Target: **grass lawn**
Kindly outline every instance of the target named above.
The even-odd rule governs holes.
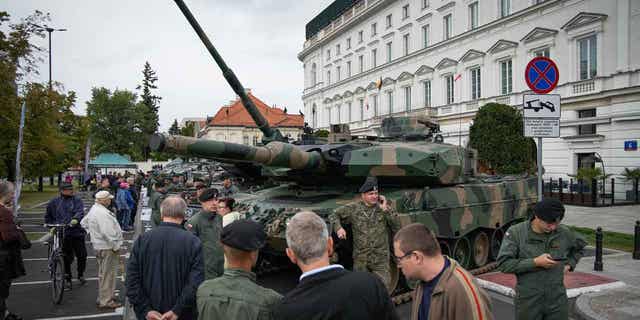
[[[42,236],[46,234],[46,232],[26,232],[27,238],[31,241],[37,240],[41,238]]]
[[[603,231],[603,247],[613,249],[629,252],[632,252],[634,243],[633,235],[614,232],[607,231]],[[571,229],[583,235],[589,244],[595,246],[595,231],[594,229],[579,227],[570,226]]]
[[[29,208],[41,203],[49,200],[57,196],[58,192],[57,187],[52,190],[45,188],[43,192],[27,191],[22,190],[19,203],[22,208]]]

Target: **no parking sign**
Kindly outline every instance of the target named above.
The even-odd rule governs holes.
[[[536,93],[541,94],[545,94],[553,90],[557,86],[559,78],[559,71],[557,66],[554,61],[546,57],[536,57],[530,61],[525,69],[525,80],[529,88]]]

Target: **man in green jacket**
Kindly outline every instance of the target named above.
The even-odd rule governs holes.
[[[203,282],[197,290],[197,306],[200,319],[273,320],[272,309],[281,299],[281,295],[270,289],[259,286],[256,282],[256,276],[251,270],[256,263],[258,256],[258,250],[265,244],[266,234],[260,224],[250,220],[238,220],[230,224],[223,229],[221,240],[228,266],[221,277]]]
[[[155,182],[155,191],[151,196],[150,194],[149,203],[150,207],[152,210],[151,216],[151,220],[153,227],[157,227],[162,221],[161,220],[160,208],[162,201],[166,198],[167,194],[165,184],[161,181]]]
[[[222,217],[217,214],[218,196],[218,190],[214,188],[210,188],[203,191],[200,196],[199,200],[202,206],[202,210],[189,219],[185,226],[187,230],[192,232],[200,239],[202,243],[205,272],[205,280],[216,278],[223,274],[224,270],[224,256],[220,240],[222,229]]]
[[[341,223],[351,224],[353,241],[353,270],[358,271],[369,271],[380,277],[387,288],[391,290],[391,276],[389,263],[390,259],[390,251],[389,234],[395,234],[400,228],[396,219],[397,214],[385,197],[378,194],[378,183],[376,177],[368,177],[358,191],[361,195],[361,200],[346,205],[336,209],[329,217],[332,227],[340,239],[346,239],[348,236]]]
[[[497,259],[501,271],[507,273],[514,273],[517,279],[515,305],[516,311],[516,318],[520,320],[537,320],[568,319],[568,302],[564,285],[564,273],[574,270],[579,260],[583,256],[586,243],[582,237],[560,223],[564,216],[565,209],[562,203],[556,199],[546,198],[536,204],[534,208],[534,216],[531,220],[519,223],[509,228],[505,234]]]

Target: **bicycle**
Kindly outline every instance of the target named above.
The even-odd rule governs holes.
[[[48,248],[48,268],[51,280],[52,298],[54,304],[60,304],[62,300],[64,291],[65,272],[64,261],[64,254],[62,251],[62,242],[64,238],[64,229],[69,226],[66,224],[45,224],[45,228],[54,228],[53,238],[51,242],[47,242]]]

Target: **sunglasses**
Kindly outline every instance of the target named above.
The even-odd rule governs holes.
[[[399,264],[401,261],[410,256],[415,252],[413,251],[411,251],[400,257],[394,255],[393,258],[396,264]]]

